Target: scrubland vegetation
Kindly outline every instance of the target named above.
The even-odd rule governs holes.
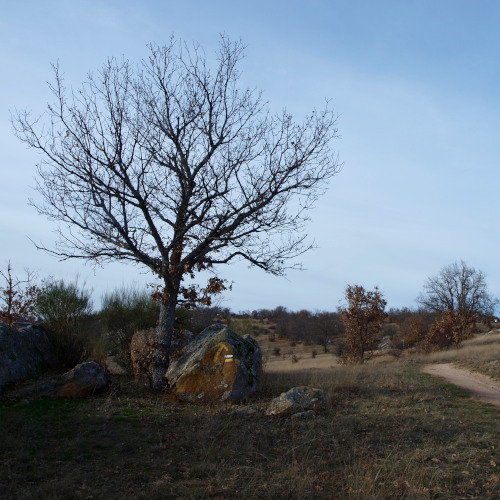
[[[420,361],[432,363],[437,362],[452,362],[464,367],[470,368],[474,371],[487,375],[497,380],[500,380],[500,330],[495,330],[484,334],[477,334],[470,339],[463,342],[459,349],[452,349],[435,351],[426,355],[420,355],[416,358]]]
[[[342,354],[346,331],[341,312],[287,311],[284,307],[235,315],[225,308],[205,307],[192,310],[177,308],[176,325],[197,333],[217,318],[241,334],[252,334],[260,342],[264,359],[264,390],[241,406],[253,405],[258,411],[250,417],[234,414],[235,404],[194,405],[179,402],[167,391],[158,393],[136,383],[130,374],[111,374],[110,390],[84,400],[27,400],[16,397],[16,386],[4,392],[0,404],[0,488],[2,498],[210,498],[500,498],[499,410],[471,399],[466,392],[420,371],[423,364],[452,361],[500,380],[500,333],[485,321],[472,324],[467,340],[440,349],[425,342],[437,313],[425,310],[389,309],[377,334],[383,345],[371,350],[361,364],[346,364]],[[76,282],[51,281],[42,288],[33,310],[62,350],[60,360],[71,354],[80,360],[96,359],[104,363],[110,354],[124,367],[128,366],[127,347],[134,330],[155,326],[159,310],[146,291],[121,289],[104,297],[100,311],[91,310],[90,291]],[[312,420],[294,420],[287,417],[266,417],[263,412],[272,398],[300,384],[321,387],[326,391],[330,402]]]
[[[249,418],[231,415],[234,405],[196,406],[173,401],[168,393],[154,393],[134,383],[129,376],[113,376],[110,391],[86,400],[72,401],[3,401],[0,405],[0,451],[0,486],[3,498],[235,498],[494,498],[500,495],[500,464],[498,410],[468,398],[463,391],[419,372],[419,364],[428,360],[375,363],[374,359],[363,365],[338,365],[331,369],[266,373],[263,392],[247,403],[263,410],[272,397],[296,385],[310,385],[325,388],[330,404],[312,420],[265,417],[261,412]],[[467,347],[459,351],[466,361]],[[269,342],[265,333],[262,342]]]

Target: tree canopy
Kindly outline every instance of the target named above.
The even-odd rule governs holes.
[[[438,275],[429,277],[424,284],[424,291],[417,299],[420,304],[431,311],[437,312],[454,311],[470,322],[478,320],[481,315],[491,315],[499,301],[489,293],[485,273],[472,267],[461,260],[460,264],[456,262],[441,269]]]
[[[305,233],[308,211],[341,165],[330,145],[337,136],[337,117],[327,104],[323,110],[313,111],[301,122],[295,122],[289,113],[272,114],[259,91],[240,87],[238,65],[244,54],[244,44],[222,37],[215,65],[211,65],[198,45],[189,46],[173,38],[167,46],[150,45],[148,58],[135,65],[127,60],[109,59],[99,72],[90,74],[78,90],[67,90],[60,67],[54,65],[54,82],[49,86],[54,98],[43,117],[33,117],[29,111],[16,112],[13,118],[14,133],[24,142],[41,153],[37,185],[42,201],[33,202],[39,213],[58,223],[58,241],[56,247],[47,250],[62,259],[81,258],[97,262],[118,260],[135,262],[147,267],[162,281],[156,297],[162,304],[159,329],[160,348],[166,361],[158,362],[158,379],[166,369],[176,304],[210,303],[210,295],[224,289],[223,283],[215,274],[202,290],[184,280],[202,270],[241,259],[272,274],[281,275],[290,267],[298,266],[296,258],[311,247]]]
[[[429,311],[439,313],[441,317],[434,328],[432,338],[437,339],[434,343],[441,345],[459,344],[470,332],[472,325],[484,316],[492,316],[499,300],[489,293],[485,273],[472,267],[461,261],[460,263],[456,262],[441,269],[438,275],[429,277],[424,284],[424,290],[416,300]]]
[[[382,293],[376,286],[373,291],[366,290],[362,285],[347,285],[345,293],[346,306],[339,308],[340,317],[344,324],[345,331],[341,355],[344,361],[355,363],[364,363],[367,353],[374,350],[380,341],[380,333],[382,329],[386,315],[385,308],[387,303],[383,297]]]

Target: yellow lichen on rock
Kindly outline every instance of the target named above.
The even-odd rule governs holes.
[[[169,384],[179,398],[189,401],[210,401],[230,399],[234,401],[238,401],[259,389],[261,385],[262,362],[260,349],[256,341],[250,338],[243,338],[221,325],[215,325],[201,333],[195,340],[186,346],[184,354],[171,362],[167,375]]]

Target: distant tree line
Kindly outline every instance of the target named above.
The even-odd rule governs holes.
[[[345,362],[362,363],[371,356],[381,343],[395,352],[411,348],[425,350],[439,349],[458,345],[473,334],[479,324],[491,329],[498,300],[488,292],[484,273],[461,262],[444,267],[438,275],[428,278],[418,299],[419,308],[391,308],[386,312],[386,302],[379,288],[367,290],[361,285],[346,286],[344,304],[335,312],[302,310],[290,311],[281,306],[236,314],[224,307],[208,306],[192,308],[176,307],[175,328],[189,330],[197,334],[216,321],[224,323],[241,335],[269,333],[271,340],[278,337],[287,339],[291,342],[322,346],[324,351],[336,354]],[[37,283],[36,276],[27,270],[21,279],[14,272],[9,262],[6,271],[0,271],[3,282],[0,286],[0,320],[14,326],[25,320],[42,324],[56,345],[58,369],[70,368],[85,358],[102,358],[110,352],[116,352],[127,365],[131,338],[135,331],[157,327],[160,304],[154,301],[149,291],[123,288],[104,295],[100,309],[94,311],[90,291],[76,280],[72,282],[50,279]]]
[[[488,290],[485,274],[461,261],[442,268],[438,275],[430,277],[424,283],[423,291],[417,299],[419,308],[392,308],[385,312],[386,301],[378,288],[370,291],[359,285],[347,285],[345,292],[345,304],[339,308],[337,313],[321,312],[312,313],[306,310],[291,313],[282,307],[271,310],[252,311],[252,317],[261,319],[266,318],[276,322],[276,334],[294,341],[298,340],[322,345],[326,351],[330,348],[346,362],[364,362],[383,341],[383,346],[397,350],[416,348],[425,351],[459,345],[476,331],[479,325],[488,329],[493,325],[495,309],[499,302]]]

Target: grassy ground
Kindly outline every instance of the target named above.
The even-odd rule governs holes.
[[[470,399],[461,390],[419,372],[418,363],[400,362],[350,367],[338,366],[329,369],[266,374],[264,391],[250,403],[262,410],[271,398],[294,386],[307,384],[325,388],[330,398],[329,406],[312,420],[296,421],[286,418],[230,416],[233,407],[222,405],[204,407],[177,403],[167,395],[155,395],[137,385],[127,376],[115,377],[109,392],[83,401],[0,401],[0,498],[82,498],[89,499],[114,498],[421,498],[500,498],[499,411]]]
[[[417,359],[422,362],[435,363],[433,362],[448,363],[453,363],[487,375],[497,380],[500,380],[500,331],[492,331],[485,334],[476,335],[472,338],[462,343],[459,348],[451,348],[447,350],[435,352],[425,356],[418,356]]]
[[[301,342],[296,343],[285,339],[281,339],[275,336],[265,335],[259,335],[258,340],[261,349],[266,372],[294,372],[313,369],[323,370],[329,369],[338,364],[338,358],[329,352],[325,352],[323,347],[315,345],[307,345]],[[273,338],[272,342],[269,338]]]

